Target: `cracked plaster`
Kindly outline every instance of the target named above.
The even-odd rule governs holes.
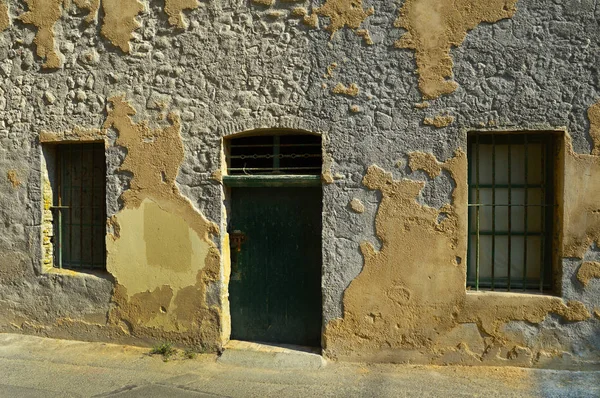
[[[107,147],[107,182],[108,238],[117,241],[131,232],[122,229],[118,219],[147,212],[166,218],[178,232],[185,231],[174,209],[189,209],[184,218],[197,221],[200,214],[225,228],[222,186],[213,177],[221,167],[220,141],[223,135],[276,126],[324,133],[323,202],[323,318],[328,327],[327,346],[339,354],[361,337],[374,360],[418,360],[431,363],[508,364],[535,366],[561,360],[583,363],[598,362],[598,320],[580,320],[599,308],[597,284],[592,281],[584,288],[575,275],[598,234],[597,205],[597,120],[599,43],[598,12],[586,2],[519,1],[518,11],[494,23],[478,23],[479,15],[452,13],[460,38],[459,45],[435,47],[429,58],[447,66],[446,54],[451,54],[450,79],[422,90],[419,81],[426,70],[414,62],[419,52],[394,49],[394,42],[407,32],[392,26],[403,8],[425,2],[363,2],[363,11],[373,7],[375,12],[362,21],[360,28],[367,29],[375,45],[366,46],[353,28],[343,27],[334,34],[304,25],[305,16],[313,26],[332,24],[329,18],[315,14],[313,4],[276,2],[271,9],[233,1],[204,2],[186,15],[187,29],[174,29],[157,1],[125,20],[119,43],[131,51],[127,54],[98,34],[107,18],[102,8],[97,21],[82,23],[93,14],[83,0],[64,10],[52,29],[52,44],[41,50],[57,53],[63,67],[44,72],[40,67],[50,59],[36,58],[39,25],[24,28],[16,18],[30,10],[19,3],[9,5],[15,20],[0,36],[0,115],[0,171],[18,170],[22,185],[16,190],[6,178],[0,179],[0,215],[5,222],[0,235],[0,329],[59,337],[150,344],[168,338],[182,345],[202,341],[217,343],[227,338],[227,300],[217,309],[189,297],[201,297],[205,285],[224,298],[227,284],[226,266],[217,264],[216,253],[226,262],[227,235],[208,244],[210,256],[199,271],[207,276],[186,286],[176,281],[170,289],[158,283],[129,291],[106,275],[43,273],[42,268],[42,191],[39,140],[49,144],[63,140],[105,140]],[[462,309],[455,319],[453,309],[425,309],[429,327],[409,317],[404,330],[405,340],[390,338],[395,350],[384,344],[391,336],[363,323],[360,309],[346,320],[344,290],[350,303],[369,271],[359,248],[370,242],[369,261],[386,264],[382,257],[400,244],[380,239],[375,220],[392,200],[381,191],[363,186],[366,168],[374,164],[394,172],[390,184],[424,185],[419,194],[405,198],[426,231],[425,237],[439,236],[432,245],[454,244],[449,231],[440,231],[430,222],[447,206],[457,205],[444,167],[458,149],[466,150],[466,131],[482,127],[509,131],[530,130],[561,130],[570,133],[564,142],[565,196],[562,219],[570,236],[563,236],[561,292],[564,299],[525,297],[521,308],[508,298],[453,291]],[[134,179],[130,170],[119,170],[128,152],[117,144],[119,129],[103,129],[108,99],[125,92],[127,100],[138,114],[119,118],[125,129],[159,119],[148,132],[175,131],[167,116],[174,109],[180,110],[179,133],[182,147],[174,146],[179,165],[168,185],[179,194],[167,197],[176,207],[158,210],[142,192],[144,183],[125,196]],[[452,113],[454,124],[434,129],[424,125],[423,96],[449,91],[426,103],[431,115]],[[462,266],[447,252],[442,266],[464,290]],[[421,271],[399,275],[409,279],[412,299],[429,281]],[[331,95],[337,81],[356,83],[360,96]],[[323,88],[323,72],[335,62],[338,66],[331,88]],[[502,304],[497,321],[478,312],[481,307]],[[394,168],[399,159],[411,160],[420,152],[425,164]],[[355,197],[365,203],[365,212],[357,215],[347,205]],[[401,301],[409,294],[399,287],[383,299]],[[367,313],[374,323],[386,322],[393,327],[394,309],[386,319]],[[543,348],[530,344],[528,336],[547,336]],[[161,109],[152,105],[158,97],[167,99]],[[357,337],[346,333],[355,321]],[[294,8],[303,8],[305,12],[294,19]],[[442,226],[452,225],[453,217],[442,220]],[[126,209],[120,199],[132,197]],[[427,317],[438,311],[441,321]],[[439,74],[433,74],[431,82],[439,82]],[[536,351],[544,361],[534,361]],[[353,104],[362,111],[351,113]],[[282,13],[275,19],[270,11]]]

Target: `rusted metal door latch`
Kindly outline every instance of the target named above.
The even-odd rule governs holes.
[[[235,251],[240,252],[241,250],[241,246],[246,240],[246,235],[240,231],[238,230],[234,230],[233,232],[229,234],[231,246],[235,247]]]
[[[233,249],[231,254],[232,256],[232,265],[231,280],[241,280],[242,276],[239,267],[241,248],[242,244],[246,241],[246,235],[239,230],[235,230],[229,234],[230,242],[230,247]]]

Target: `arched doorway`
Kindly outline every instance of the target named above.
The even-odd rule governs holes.
[[[320,346],[322,311],[321,282],[321,222],[322,204],[321,173],[321,136],[294,132],[269,131],[259,134],[237,136],[225,140],[225,151],[227,163],[227,174],[223,179],[228,189],[228,231],[230,238],[232,267],[229,288],[232,339],[262,342]]]

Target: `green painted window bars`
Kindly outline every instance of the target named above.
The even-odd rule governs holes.
[[[473,132],[468,135],[469,183],[469,207],[467,275],[467,287],[476,290],[484,289],[509,291],[520,290],[534,290],[546,292],[552,291],[552,250],[555,202],[554,181],[555,136],[551,134]]]
[[[105,188],[105,153],[104,143],[86,143],[82,144],[62,144],[56,145],[55,155],[56,163],[54,181],[55,185],[54,194],[54,204],[52,208],[54,215],[54,264],[56,268],[105,270],[106,264],[105,241],[106,223]]]

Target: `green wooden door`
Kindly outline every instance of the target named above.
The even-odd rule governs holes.
[[[231,339],[315,346],[320,346],[321,320],[321,187],[237,187],[231,189],[231,207],[229,229],[230,234],[238,231],[245,235],[239,251],[232,245],[232,274],[229,287],[232,330]]]

